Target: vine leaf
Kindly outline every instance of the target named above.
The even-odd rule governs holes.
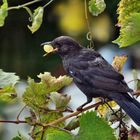
[[[8,7],[8,3],[7,0],[3,0],[3,3],[1,7],[0,8],[0,27],[2,27],[4,25],[5,21],[5,19],[8,15],[8,9],[7,11]]]
[[[119,3],[119,8],[118,6],[117,13],[119,14],[118,19],[118,24],[117,25],[121,27],[122,25],[123,27],[123,25],[127,19],[128,18],[132,15],[130,14],[136,13],[140,13],[140,1],[138,0],[121,0]]]
[[[31,17],[32,21],[32,25],[30,27],[28,24],[28,27],[32,33],[36,32],[40,27],[42,23],[43,19],[44,8],[42,7],[37,7],[39,8],[35,9],[33,15]],[[29,10],[28,8],[28,12],[29,14]],[[30,14],[31,16],[31,11]],[[26,9],[27,11],[27,8]]]
[[[56,129],[55,128],[52,132],[48,133],[47,138],[47,140],[72,140],[72,136],[73,138],[72,134],[61,130]]]
[[[116,44],[120,45],[120,47],[124,47],[129,46],[139,41],[140,41],[140,23],[139,25],[140,21],[140,13],[134,13],[126,19],[121,27],[120,31],[120,35],[117,39],[112,42],[114,43],[118,43]]]
[[[19,78],[19,77],[15,75],[15,73],[8,72],[4,72],[1,68],[0,70],[0,88],[3,88],[8,85],[12,85],[13,86],[18,82]]]
[[[140,41],[140,25],[138,24],[140,21],[140,1],[138,0],[122,0],[119,2],[119,6],[117,10],[117,11],[119,15],[118,18],[118,22],[117,24],[120,28],[121,26],[120,31],[120,36],[115,40],[112,42],[117,44],[121,47],[119,48],[126,47],[132,45],[137,42]]]
[[[15,89],[15,87],[14,87],[17,82],[18,82],[19,78],[19,77],[14,74],[16,73],[4,72],[1,68],[0,71],[0,101],[6,102],[10,103],[8,102],[12,102],[14,101],[13,98],[14,100],[17,96]]]
[[[60,76],[57,78],[52,76],[49,72],[45,72],[44,74],[39,74],[38,77],[39,77],[41,81],[39,82],[35,82],[33,79],[29,78],[28,83],[29,84],[23,96],[23,101],[29,106],[33,109],[37,110],[36,111],[41,109],[42,108],[46,108],[50,100],[47,96],[48,95],[52,92],[55,92],[59,90],[63,87],[70,84],[72,82],[72,78],[70,78],[67,76]]]
[[[4,88],[0,89],[0,101],[6,102],[10,103],[11,101],[11,103],[15,101],[14,99],[18,96],[17,95],[15,89],[13,86],[5,86]]]
[[[113,59],[112,65],[116,71],[119,71],[117,72],[121,73],[125,63],[126,63],[128,57],[126,55],[122,55],[120,56],[116,55]]]
[[[103,1],[105,0],[90,0],[89,3],[89,9],[90,13],[94,16],[98,16],[100,14],[105,10],[106,6],[105,2]]]
[[[91,111],[92,112],[88,112],[84,114],[83,113],[80,119],[80,129],[78,134],[75,139],[76,140],[93,140],[93,137],[96,140],[116,140],[116,139],[113,133],[114,133],[112,128],[108,125],[106,121],[101,118],[98,117],[95,112]]]

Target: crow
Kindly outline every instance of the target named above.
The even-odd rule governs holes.
[[[46,42],[41,45],[50,45],[54,48],[51,52],[55,52],[59,54],[62,59],[64,69],[68,74],[68,75],[72,77],[74,82],[81,91],[85,94],[87,98],[87,102],[86,102],[78,108],[82,109],[84,106],[92,101],[92,98],[100,97],[104,99],[113,100],[127,113],[138,126],[140,126],[140,103],[129,94],[133,92],[133,90],[129,88],[124,79],[123,75],[117,72],[99,53],[92,49],[82,47],[77,41],[70,37],[66,36],[60,36],[50,42]]]

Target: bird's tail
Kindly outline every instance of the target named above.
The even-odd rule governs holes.
[[[130,96],[128,95],[130,94],[123,94],[125,93],[119,95],[121,96],[118,97],[112,97],[113,101],[114,99],[119,106],[120,104],[120,106],[132,119],[139,127],[140,125],[140,103],[135,99]]]

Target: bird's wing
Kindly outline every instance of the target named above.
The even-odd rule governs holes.
[[[125,92],[125,93],[130,91],[130,90],[127,85],[124,81],[124,79],[123,75],[122,75],[116,71],[115,70],[104,58],[99,55],[95,57],[90,57],[87,55],[83,55],[81,54],[72,60],[68,67],[68,71],[70,75],[74,78],[75,81],[83,84],[86,83],[86,84],[88,83],[91,87],[104,90],[111,91]],[[88,54],[91,55],[91,53]]]

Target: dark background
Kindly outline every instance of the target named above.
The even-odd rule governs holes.
[[[41,72],[47,71],[51,71],[57,75],[62,74],[61,67],[61,62],[58,56],[56,55],[45,57],[43,57],[44,51],[40,45],[42,42],[51,40],[58,36],[63,35],[68,35],[72,36],[81,42],[85,47],[88,43],[86,37],[87,29],[80,33],[73,35],[66,32],[67,28],[63,29],[59,26],[60,18],[60,14],[57,14],[55,11],[59,5],[65,4],[66,6],[69,5],[69,1],[62,0],[55,1],[45,9],[43,20],[43,24],[39,30],[33,34],[30,31],[26,26],[32,23],[29,23],[29,16],[25,9],[13,10],[9,11],[8,16],[6,19],[4,26],[0,28],[0,68],[6,71],[12,71],[17,73],[22,79],[27,79],[27,76],[30,76],[34,78]],[[104,13],[109,19],[111,23],[111,31],[108,39],[104,41],[96,39],[94,40],[95,50],[107,43],[114,39],[118,36],[118,29],[114,26],[117,22],[117,16],[116,12],[118,0],[112,0],[108,1],[106,0],[107,7]],[[10,0],[9,2],[9,6],[15,6],[26,2],[28,1]],[[47,1],[40,2],[29,6],[32,10],[36,8],[41,5],[44,5]],[[81,9],[84,11],[84,4],[82,0],[78,0],[83,6]],[[94,19],[89,13],[90,20]],[[70,23],[72,19],[70,17],[69,22]],[[61,14],[65,13],[64,9]],[[81,28],[78,25],[77,28]],[[71,11],[75,9],[70,9]],[[84,19],[84,14],[83,17]]]

